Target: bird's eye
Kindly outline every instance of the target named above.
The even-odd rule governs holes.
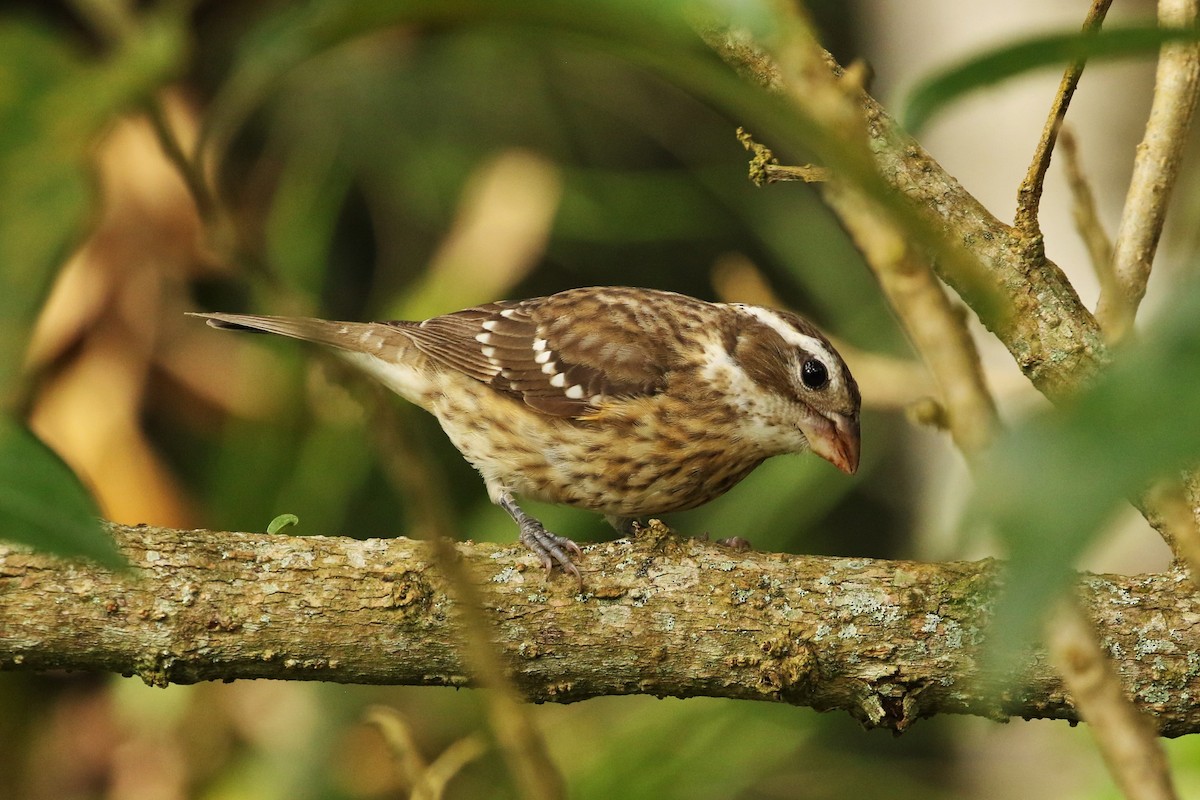
[[[801,379],[805,387],[811,390],[816,390],[824,387],[828,382],[829,379],[827,367],[819,360],[810,358],[803,363],[801,369]]]

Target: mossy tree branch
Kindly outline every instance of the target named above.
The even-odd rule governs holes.
[[[498,649],[517,688],[532,702],[569,702],[602,695],[711,696],[772,701],[848,712],[867,725],[904,730],[920,718],[946,713],[1076,720],[1078,711],[1043,651],[1029,652],[1021,674],[987,682],[979,670],[980,648],[998,586],[994,562],[919,563],[734,552],[712,543],[679,538],[655,524],[636,538],[590,546],[582,559],[587,590],[580,595],[573,580],[546,577],[530,555],[517,546],[463,543],[457,549],[477,588]],[[154,685],[249,678],[279,678],[374,684],[471,685],[461,652],[460,613],[430,559],[429,545],[405,539],[370,540],[109,526],[133,567],[125,575],[0,544],[0,669],[85,670],[135,674]],[[1137,706],[1169,737],[1200,730],[1200,598],[1178,590],[1182,572],[1128,577],[1080,575],[1077,594]]]

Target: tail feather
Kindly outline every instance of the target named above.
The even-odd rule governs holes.
[[[217,313],[201,313],[189,312],[189,316],[204,318],[211,327],[226,330],[234,330],[274,334],[324,345],[352,352],[371,352],[379,349],[384,342],[378,324],[369,323],[329,321],[315,318]]]
[[[217,328],[275,334],[331,347],[343,358],[415,404],[428,409],[431,375],[437,370],[430,370],[424,357],[413,343],[406,331],[414,323],[370,323],[329,321],[312,318],[214,313],[193,313],[189,315],[206,319],[209,325]]]

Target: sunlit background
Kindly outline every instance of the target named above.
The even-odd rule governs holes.
[[[367,385],[294,343],[220,334],[183,315],[188,310],[244,311],[357,319],[419,318],[483,302],[598,284],[633,284],[725,300],[773,303],[795,309],[826,329],[864,371],[863,468],[852,480],[815,458],[775,458],[718,502],[666,520],[685,535],[744,536],[762,550],[891,558],[971,558],[993,553],[991,542],[960,524],[968,479],[945,435],[909,424],[903,406],[931,391],[927,377],[902,361],[874,370],[873,356],[909,360],[911,353],[864,264],[814,191],[799,184],[752,187],[735,119],[592,36],[489,19],[379,25],[334,41],[305,33],[336,0],[302,4],[201,2],[189,11],[160,100],[169,124],[188,151],[202,139],[214,206],[200,209],[142,114],[114,120],[89,150],[95,177],[87,238],[70,249],[38,319],[26,366],[38,379],[29,410],[33,427],[89,483],[108,518],[121,522],[260,531],[280,513],[300,518],[290,535],[403,536],[410,519],[404,497],[386,480],[370,425],[379,398]],[[381,703],[397,711],[427,761],[472,735],[485,747],[447,786],[448,798],[515,797],[475,691],[248,681],[155,689],[118,676],[0,673],[0,797],[62,799],[387,798],[407,796],[388,743],[365,715]],[[1085,732],[1060,722],[995,722],[946,716],[922,722],[902,737],[864,730],[848,716],[762,703],[624,697],[533,709],[574,798],[1104,798],[1117,796]],[[923,72],[981,47],[1035,31],[1077,29],[1087,3],[1027,0],[990,7],[939,0],[902,2],[810,2],[827,45],[843,63],[862,57],[875,68],[875,95],[891,107]],[[921,140],[998,217],[1011,219],[1016,193],[1059,78],[1050,71],[977,95],[941,117]],[[1107,224],[1114,226],[1148,103],[1153,67],[1149,60],[1088,69],[1071,118]],[[516,530],[428,416],[391,404],[426,446],[410,455],[448,487],[457,528],[472,539],[511,542]],[[117,44],[90,3],[7,9],[1,25],[25,27],[31,40],[100,59]],[[1062,176],[1053,170],[1043,212],[1049,251],[1094,306],[1096,288],[1073,229]],[[1090,565],[1122,571],[1160,569],[1167,560],[1158,538],[1133,521],[1097,544]],[[1005,351],[985,344],[989,375],[1007,416],[1039,406]],[[584,541],[613,535],[602,519],[569,509],[536,506],[546,526]],[[1182,791],[1200,792],[1200,751],[1185,740],[1169,746]],[[1195,252],[1194,234],[1180,230],[1159,258],[1165,272]],[[1182,209],[1200,201],[1193,169],[1181,184]],[[145,18],[172,16],[170,3],[146,5]],[[22,69],[21,54],[0,54],[3,70]],[[1150,3],[1131,3],[1120,14],[1153,14]]]

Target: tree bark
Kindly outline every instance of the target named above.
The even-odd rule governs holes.
[[[456,549],[473,574],[499,650],[515,684],[533,702],[570,702],[601,695],[712,696],[782,702],[824,710],[843,709],[867,725],[904,730],[919,718],[945,713],[973,714],[1001,720],[1013,717],[1078,720],[1075,706],[1042,650],[1029,652],[1018,675],[984,678],[979,661],[992,603],[1000,586],[998,562],[927,563],[738,552],[707,541],[680,538],[656,523],[636,537],[588,546],[581,561],[586,588],[557,574],[549,578],[521,547],[463,542]],[[410,540],[288,536],[109,525],[132,566],[122,574],[0,543],[0,669],[109,671],[139,676],[151,685],[251,678],[319,680],[348,683],[471,686],[460,655],[458,613],[425,543]],[[1091,615],[1130,695],[1165,737],[1200,731],[1200,601],[1179,572],[1129,577],[1080,574],[1076,588],[1081,606]]]

